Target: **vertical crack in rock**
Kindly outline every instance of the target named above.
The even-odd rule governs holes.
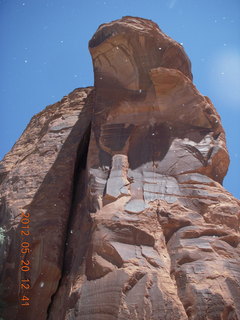
[[[48,307],[48,312],[47,310],[48,317],[51,312],[51,308],[55,297],[58,293],[59,288],[61,287],[62,279],[65,274],[69,273],[68,262],[69,264],[68,257],[68,243],[70,238],[72,234],[72,224],[73,226],[75,208],[78,201],[81,201],[84,197],[86,190],[86,186],[80,181],[86,181],[85,173],[86,171],[86,163],[88,154],[88,150],[91,132],[91,122],[85,132],[80,142],[78,147],[77,152],[73,177],[72,194],[71,199],[70,212],[68,216],[68,221],[66,227],[65,246],[63,254],[63,263],[61,271],[61,277],[59,281],[58,287],[54,293],[51,298],[51,302]]]
[[[65,242],[66,226],[71,205],[72,189],[77,150],[83,135],[90,123],[93,103],[92,97],[94,94],[92,88],[86,88],[75,90],[59,102],[47,108],[33,118],[19,140],[14,146],[10,153],[6,155],[1,165],[1,169],[7,174],[1,185],[1,219],[5,230],[10,230],[5,233],[3,249],[0,253],[3,264],[3,271],[1,275],[1,280],[4,289],[3,297],[6,307],[3,312],[3,317],[11,319],[32,318],[37,314],[37,319],[46,319],[47,308],[50,303],[52,294],[56,291],[61,275],[62,262]],[[30,238],[26,237],[21,240],[30,243],[31,252],[21,258],[31,263],[31,267],[28,273],[20,274],[20,236],[21,226],[20,221],[22,208],[30,214]],[[31,280],[31,290],[22,294],[28,294],[31,304],[27,309],[21,306],[19,302],[19,296],[20,279],[24,276]]]

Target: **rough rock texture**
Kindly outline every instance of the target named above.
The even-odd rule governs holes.
[[[192,83],[191,66],[182,46],[168,37],[152,21],[130,17],[125,17],[120,20],[101,25],[89,43],[94,66],[95,88],[77,89],[58,103],[49,107],[34,117],[20,139],[1,163],[1,223],[4,228],[4,241],[1,250],[1,268],[4,311],[3,319],[68,320],[175,320],[179,319],[214,320],[240,320],[240,237],[239,233],[240,203],[220,185],[227,171],[229,160],[225,142],[225,135],[218,115],[209,98],[201,95]],[[27,276],[32,280],[29,292],[31,303],[29,307],[21,307],[18,302],[19,290],[20,213],[22,208],[31,214],[31,253],[26,255],[31,262],[31,269]]]

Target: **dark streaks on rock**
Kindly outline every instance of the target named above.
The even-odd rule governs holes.
[[[192,82],[191,64],[182,46],[164,34],[153,21],[134,17],[125,17],[119,20],[100,26],[89,43],[89,49],[92,56],[95,80],[94,88],[77,89],[61,100],[33,117],[23,134],[0,164],[1,189],[0,218],[3,228],[2,246],[0,251],[3,312],[4,319],[69,320],[129,320],[240,319],[240,237],[239,233],[240,203],[220,185],[228,169],[229,160],[224,133],[219,116],[209,98],[200,94]],[[20,273],[19,268],[20,228],[21,210],[27,210],[31,216],[30,231],[31,251],[23,258],[31,260],[31,270],[27,275],[31,280],[31,289],[28,293],[32,304],[26,309],[22,309],[18,302]]]

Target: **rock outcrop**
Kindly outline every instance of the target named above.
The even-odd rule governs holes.
[[[33,118],[21,137],[1,163],[1,222],[3,229],[1,256],[3,319],[70,320],[133,320],[222,319],[240,320],[240,237],[239,232],[240,202],[224,189],[221,184],[227,171],[229,160],[224,133],[219,116],[209,98],[201,95],[192,83],[191,64],[182,46],[164,34],[153,21],[125,16],[120,20],[101,25],[88,44],[93,61],[95,80],[94,88],[77,89],[54,105],[48,107]],[[30,214],[29,234],[30,251],[22,256],[21,217],[22,213]],[[20,269],[22,259],[30,261],[30,268],[26,273]],[[29,299],[30,306],[21,306],[20,297],[24,293]],[[20,286],[22,279],[30,280],[31,288],[25,289]]]

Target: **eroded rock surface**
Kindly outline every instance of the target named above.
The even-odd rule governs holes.
[[[1,164],[2,186],[1,218],[6,231],[2,252],[2,263],[3,286],[6,307],[4,315],[6,319],[40,319],[122,320],[233,319],[240,319],[240,238],[239,231],[240,203],[221,186],[229,164],[224,132],[218,115],[209,98],[201,95],[192,83],[191,66],[182,46],[164,34],[155,23],[141,18],[125,17],[120,20],[101,25],[88,44],[94,65],[95,88],[77,89],[58,103],[48,108],[33,118],[23,135]],[[17,303],[20,273],[19,268],[19,215],[21,208],[31,213],[31,252],[26,256],[33,262],[29,276],[31,280],[31,305],[23,310]]]

